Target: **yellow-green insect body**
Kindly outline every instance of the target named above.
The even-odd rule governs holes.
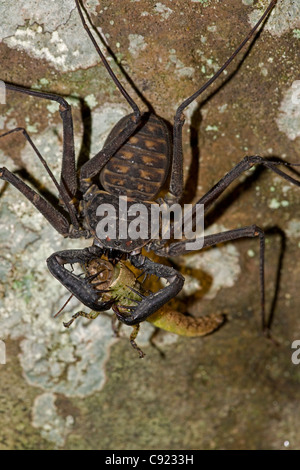
[[[85,268],[87,274],[93,278],[91,282],[99,292],[102,301],[113,301],[112,308],[125,317],[130,313],[130,308],[135,306],[144,297],[148,295],[142,284],[137,279],[136,274],[127,266],[126,262],[120,261],[114,265],[107,260],[101,258],[92,260]],[[221,326],[224,321],[224,314],[213,314],[196,318],[179,312],[167,305],[165,305],[149,317],[147,321],[159,328],[175,334],[190,337],[203,336],[212,332]],[[86,313],[81,311],[76,313],[69,322],[64,324],[67,328],[79,316],[83,316],[90,319],[94,319],[102,312],[94,312]],[[133,327],[134,329],[131,335],[130,340],[133,347],[138,350],[141,358],[145,355],[138,347],[134,341],[137,335],[139,328],[139,324]]]

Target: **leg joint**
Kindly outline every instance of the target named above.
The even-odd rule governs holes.
[[[252,166],[257,164],[261,164],[264,160],[265,159],[260,156],[256,155],[252,156],[248,156],[244,157],[244,161],[249,163],[251,167]]]
[[[256,225],[254,225],[252,226],[253,230],[255,236],[264,237],[264,232],[261,228]]]

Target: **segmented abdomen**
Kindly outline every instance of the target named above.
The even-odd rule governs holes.
[[[153,114],[143,114],[142,124],[123,146],[118,150],[101,171],[100,180],[103,187],[107,192],[114,194],[119,194],[139,200],[153,200],[163,186],[169,171],[170,155],[170,138],[169,131],[164,121],[160,118]],[[125,127],[127,120],[133,115],[129,115],[121,119],[109,134],[107,141],[111,141]]]

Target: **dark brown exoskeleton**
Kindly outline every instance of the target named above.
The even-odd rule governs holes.
[[[262,17],[228,60],[211,79],[178,107],[175,115],[172,140],[168,128],[162,119],[151,113],[141,114],[139,108],[123,87],[115,75],[98,46],[85,21],[79,1],[75,0],[82,23],[110,76],[134,112],[120,120],[109,135],[102,150],[81,167],[78,187],[75,166],[73,127],[70,105],[61,97],[48,93],[27,89],[7,83],[7,89],[40,98],[57,101],[60,105],[60,113],[63,125],[63,155],[60,184],[56,181],[49,168],[25,130],[18,128],[8,132],[0,137],[21,130],[55,183],[66,214],[61,213],[15,175],[5,168],[0,168],[0,178],[11,183],[29,199],[59,233],[66,237],[75,238],[84,237],[93,239],[93,245],[89,248],[56,252],[47,259],[48,269],[63,285],[85,305],[95,311],[107,310],[112,302],[101,302],[101,292],[93,286],[90,276],[78,275],[66,269],[65,265],[78,263],[86,267],[91,260],[106,254],[109,260],[117,262],[123,255],[137,268],[147,274],[153,274],[168,281],[166,287],[142,297],[135,307],[129,307],[129,314],[125,316],[117,313],[119,320],[132,326],[143,321],[176,295],[182,288],[184,281],[183,276],[173,268],[154,262],[140,253],[143,247],[165,257],[179,255],[189,252],[185,240],[167,244],[168,240],[153,240],[150,236],[136,239],[119,237],[115,238],[97,236],[97,226],[99,222],[96,209],[103,204],[109,204],[118,209],[120,195],[127,196],[130,205],[140,201],[150,206],[157,198],[168,176],[170,176],[169,190],[164,198],[164,203],[169,205],[180,201],[183,191],[182,129],[184,122],[183,111],[191,103],[218,77],[235,57],[265,19],[275,5],[276,0],[272,0]],[[270,169],[291,183],[300,186],[299,182],[278,168],[279,164],[289,164],[256,156],[245,157],[196,203],[204,205],[204,213],[233,181],[254,165],[260,164]],[[267,327],[264,316],[264,232],[258,227],[254,225],[206,236],[204,240],[204,247],[245,237],[260,237],[260,270],[262,321],[265,330]]]

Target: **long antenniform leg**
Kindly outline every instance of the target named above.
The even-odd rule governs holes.
[[[67,219],[48,202],[16,175],[8,170],[8,169],[4,167],[0,169],[0,179],[8,182],[21,192],[38,210],[58,232],[64,236],[68,236],[70,225]],[[55,185],[59,192],[60,191],[60,187],[54,176],[43,158],[27,133],[25,129],[21,128],[17,128],[0,135],[0,139],[14,132],[22,132],[40,160],[43,164]]]
[[[71,107],[63,97],[50,93],[42,92],[38,90],[33,90],[8,83],[5,83],[5,87],[9,90],[42,99],[56,101],[60,106],[59,110],[63,126],[63,154],[61,174],[61,185],[67,193],[70,200],[75,196],[77,189],[75,162],[74,140],[73,127],[73,123]]]
[[[183,192],[183,165],[182,142],[182,129],[185,121],[183,114],[184,109],[203,93],[221,74],[228,66],[254,34],[262,23],[263,23],[268,16],[275,5],[277,0],[272,0],[262,16],[246,37],[240,44],[229,58],[217,72],[200,88],[192,95],[183,102],[177,109],[174,120],[173,135],[173,157],[171,175],[169,190],[170,191],[166,199],[167,202],[177,202],[181,199]]]
[[[82,24],[86,31],[103,64],[108,72],[113,81],[132,109],[133,113],[126,126],[116,138],[109,143],[99,152],[87,162],[82,167],[80,171],[80,187],[84,192],[89,186],[92,178],[101,171],[103,167],[113,155],[126,141],[134,132],[137,128],[141,120],[141,114],[137,105],[124,88],[109,65],[104,55],[98,45],[85,20],[79,0],[75,0],[77,8]]]
[[[64,98],[53,94],[25,88],[15,85],[9,83],[5,83],[5,87],[9,90],[38,98],[50,100],[58,102],[60,106],[59,110],[63,125],[63,153],[60,185],[56,180],[50,169],[25,129],[21,128],[17,128],[0,136],[2,138],[13,132],[21,131],[50,176],[56,187],[59,195],[69,215],[71,224],[77,232],[79,229],[78,214],[73,202],[77,189],[75,163],[73,125],[71,107]],[[0,174],[0,178],[11,182],[19,191],[25,195],[54,227],[57,231],[65,236],[69,235],[70,224],[56,209],[30,188],[21,180],[11,173],[4,167]]]
[[[243,238],[249,238],[259,237],[260,247],[260,264],[259,277],[260,281],[261,303],[261,316],[262,328],[264,332],[268,328],[265,316],[265,277],[264,273],[265,269],[265,235],[263,230],[255,225],[254,225],[241,228],[213,234],[211,235],[205,236],[203,248],[210,247],[221,243],[233,241]],[[186,253],[185,246],[185,242],[180,242],[170,245],[169,256],[177,256]]]
[[[50,100],[58,102],[60,106],[59,110],[63,125],[63,153],[60,185],[58,185],[51,171],[25,130],[18,128],[10,132],[3,134],[0,138],[5,136],[12,132],[22,130],[25,137],[46,169],[57,188],[62,201],[69,214],[71,223],[75,230],[72,231],[73,236],[78,236],[80,227],[78,220],[78,214],[74,204],[75,198],[77,191],[77,180],[75,160],[73,123],[71,107],[63,97],[50,93],[42,92],[38,90],[33,90],[9,83],[4,83],[7,89],[15,92],[24,94],[38,98]],[[132,134],[136,129],[139,124],[141,116],[138,106],[136,104],[126,91],[115,75],[97,44],[86,23],[78,0],[76,0],[76,4],[82,23],[103,63],[114,82],[134,111],[132,117],[128,122],[126,127],[114,140],[107,145],[84,165],[82,166],[80,174],[80,190],[85,191],[88,187],[92,177],[99,172],[112,156],[125,142]],[[6,168],[0,169],[0,178],[5,180],[11,183],[30,200],[59,233],[67,236],[70,228],[70,224],[61,214],[39,195],[21,180],[10,172]]]
[[[204,204],[204,214],[213,203],[225,190],[229,185],[245,171],[251,168],[253,165],[260,164],[270,169],[283,178],[293,184],[300,187],[300,182],[294,178],[279,169],[277,165],[294,166],[298,166],[298,164],[290,164],[285,162],[273,161],[257,156],[246,157],[229,172],[210,190],[199,200],[197,204]],[[231,230],[226,232],[209,235],[204,237],[204,241],[203,248],[215,245],[219,243],[230,241],[246,237],[259,237],[260,241],[260,275],[261,297],[261,309],[262,325],[264,330],[268,329],[265,319],[265,292],[264,269],[264,247],[265,243],[263,230],[254,225],[239,229]],[[187,242],[185,240],[172,243],[168,246],[158,248],[153,245],[154,252],[161,256],[177,256],[194,251],[186,247]],[[193,215],[195,207],[191,210]]]

